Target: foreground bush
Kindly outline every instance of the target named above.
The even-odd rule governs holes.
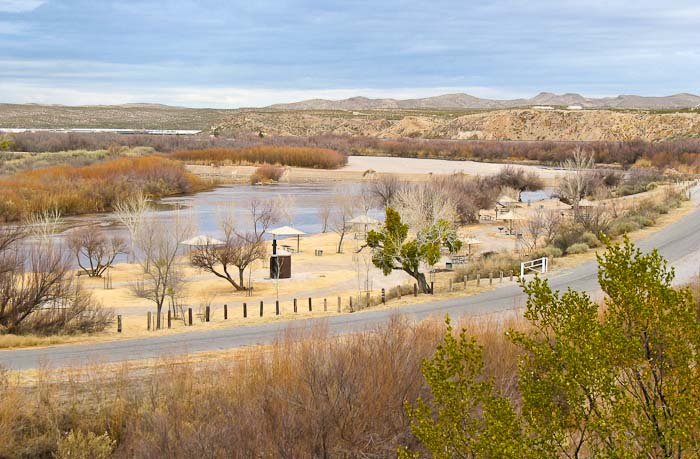
[[[258,146],[246,148],[227,149],[185,150],[172,153],[170,157],[182,161],[198,163],[213,163],[218,165],[235,164],[267,164],[309,168],[334,169],[345,165],[347,161],[346,156],[334,150],[319,148],[266,146]]]
[[[66,166],[57,166],[23,172],[0,180],[0,221],[14,221],[24,218],[30,214],[48,209],[55,209],[65,216],[87,213],[109,211],[117,201],[138,192],[142,192],[156,198],[201,190],[206,186],[195,176],[187,172],[181,163],[155,156],[132,158],[121,158],[103,163],[80,167]]]

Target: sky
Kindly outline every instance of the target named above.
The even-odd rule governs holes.
[[[531,97],[541,91],[580,93],[591,97],[623,94],[666,95],[683,92],[700,93],[700,4],[695,0],[604,0],[487,0],[343,0],[164,1],[38,0],[0,0],[0,102],[80,105],[146,102],[195,107],[233,108],[296,101],[315,97],[337,99],[354,96],[409,98],[459,92],[495,99]]]

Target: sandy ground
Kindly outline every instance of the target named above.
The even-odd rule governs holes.
[[[397,175],[406,180],[413,180],[417,181],[426,180],[433,174],[442,174],[463,173],[469,175],[492,175],[497,173],[506,165],[501,163],[489,163],[470,161],[388,157],[358,156],[349,156],[347,165],[340,169],[330,170],[299,168],[288,167],[282,179],[291,182],[323,182],[356,181],[368,180],[379,174],[392,174]],[[227,166],[187,165],[188,170],[200,176],[212,178],[226,182],[243,182],[248,180],[255,170],[257,166]],[[563,175],[563,171],[532,165],[513,165],[512,167],[528,171],[535,171],[544,179],[547,184],[552,184],[559,177]]]

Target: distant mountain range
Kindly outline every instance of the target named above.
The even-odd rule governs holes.
[[[561,106],[580,105],[584,108],[650,109],[654,110],[695,108],[700,107],[700,96],[684,93],[667,96],[655,97],[632,95],[621,95],[616,97],[594,98],[588,98],[576,93],[557,94],[546,92],[542,92],[536,96],[528,99],[497,100],[480,98],[463,93],[449,94],[424,98],[400,100],[388,98],[374,99],[363,97],[356,97],[340,100],[312,99],[294,103],[272,105],[265,108],[285,110],[360,110],[383,109],[500,109],[543,105],[556,107]]]

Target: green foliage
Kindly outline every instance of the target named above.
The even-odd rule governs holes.
[[[373,251],[372,260],[374,265],[382,270],[385,275],[389,275],[393,270],[402,270],[415,278],[422,292],[427,293],[430,289],[420,268],[423,263],[432,266],[439,261],[442,249],[446,248],[451,254],[461,249],[462,243],[458,238],[455,229],[449,222],[442,220],[416,235],[415,239],[408,241],[409,226],[401,221],[400,213],[391,208],[387,208],[384,228],[380,231],[369,231],[367,238],[367,244]]]
[[[14,143],[10,137],[8,136],[3,136],[1,137],[0,138],[0,151],[3,151],[10,150],[14,147]]]
[[[452,337],[451,328],[432,360],[424,365],[424,375],[433,395],[432,404],[421,401],[408,410],[414,434],[434,457],[507,457],[512,454],[522,457],[597,457],[620,458],[655,457],[697,457],[700,434],[700,329],[691,292],[672,287],[674,274],[656,250],[645,255],[626,238],[614,246],[606,239],[607,253],[598,256],[599,270],[598,281],[605,295],[605,306],[602,310],[587,294],[569,290],[563,293],[551,289],[546,281],[538,277],[521,285],[528,298],[524,315],[531,325],[531,329],[509,332],[510,340],[524,351],[519,367],[519,398],[513,401],[522,408],[516,415],[510,401],[493,395],[491,386],[479,380],[482,364],[480,348],[462,332],[458,340]],[[502,434],[493,436],[486,451],[481,440],[485,438],[495,415],[501,424]]]
[[[423,363],[422,372],[430,389],[432,400],[431,405],[419,398],[414,408],[406,404],[406,411],[411,423],[411,430],[434,458],[475,457],[522,458],[524,439],[515,413],[508,399],[496,395],[491,384],[480,379],[483,366],[483,351],[473,338],[468,338],[464,329],[456,339],[448,318],[443,342],[438,346],[435,355]],[[404,458],[412,457],[408,450],[400,450],[399,457]]]
[[[577,243],[573,244],[567,248],[566,253],[569,254],[579,254],[587,252],[590,248],[586,243],[580,242],[581,243]]]

